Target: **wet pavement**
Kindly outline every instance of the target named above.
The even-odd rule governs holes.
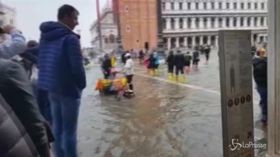
[[[160,69],[159,76],[155,77],[149,76],[144,68],[139,65],[136,69],[136,74],[134,81],[136,97],[129,99],[125,98],[118,102],[114,96],[103,96],[94,90],[96,80],[102,76],[98,66],[94,66],[87,71],[88,82],[88,86],[83,95],[79,121],[79,151],[81,157],[222,157],[222,151],[221,108],[219,90],[219,70],[217,52],[212,52],[211,59],[208,65],[201,63],[200,70],[191,72],[187,79],[187,84],[179,84],[172,82],[166,80],[166,69],[164,64]],[[257,142],[265,143],[264,132],[256,125],[255,132],[255,138]],[[256,105],[254,105],[255,115],[256,121],[259,115],[258,98],[255,92]],[[265,150],[257,150],[258,157],[263,156]]]

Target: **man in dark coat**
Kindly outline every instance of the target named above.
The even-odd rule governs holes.
[[[166,60],[166,61],[168,68],[168,78],[169,80],[173,80],[174,76],[174,70],[175,64],[174,59],[174,55],[173,51],[170,51],[168,56]]]
[[[174,61],[176,70],[175,74],[176,72],[176,81],[182,81],[183,83],[184,79],[184,72],[185,60],[184,55],[180,52],[182,51],[178,50],[176,56],[175,54]],[[180,73],[180,78],[179,76]]]

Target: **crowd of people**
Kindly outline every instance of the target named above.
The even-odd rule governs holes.
[[[40,26],[41,35],[40,42],[32,41],[27,42],[22,33],[13,26],[0,26],[0,125],[0,131],[1,147],[0,156],[8,157],[12,156],[31,157],[29,156],[51,157],[50,144],[52,144],[55,157],[77,157],[77,127],[81,95],[83,90],[86,86],[86,80],[82,54],[80,44],[80,36],[72,31],[78,24],[78,10],[69,5],[63,5],[58,9],[57,16],[57,21],[50,21],[42,23]]]
[[[77,157],[77,130],[82,91],[86,86],[86,79],[80,43],[80,36],[73,32],[74,28],[78,25],[78,17],[79,13],[77,9],[69,5],[63,5],[58,10],[57,17],[57,21],[51,21],[45,22],[40,25],[41,37],[39,42],[33,41],[26,41],[22,33],[13,26],[0,26],[0,125],[0,131],[1,147],[0,156],[15,156],[28,157],[32,156],[51,157],[50,144],[52,143],[55,157]],[[211,50],[209,45],[195,47],[194,52],[170,51],[166,59],[168,74],[168,78],[179,82],[184,80],[185,75],[190,73],[192,64],[192,70],[198,70],[201,54],[205,54],[205,64],[208,64]],[[133,50],[121,53],[121,73],[123,73],[127,81],[127,91],[134,94],[133,80],[135,64],[133,59],[139,58],[139,65],[145,65],[151,75],[157,75],[160,62],[160,58],[158,52],[154,51],[148,54],[141,50],[137,53]],[[265,125],[267,122],[267,61],[265,49],[258,49],[256,55],[253,60],[254,76],[261,99],[260,104],[262,111],[262,116],[261,120]],[[104,75],[104,79],[110,79],[115,72],[114,69],[118,63],[117,58],[113,53],[104,55],[101,67]]]

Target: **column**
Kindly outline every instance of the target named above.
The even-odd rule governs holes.
[[[248,23],[247,20],[248,22],[248,17],[244,17],[244,27],[248,27]]]
[[[195,29],[195,19],[197,18],[192,17],[191,20],[191,29]]]
[[[234,6],[233,8],[233,2],[231,1],[226,1],[230,3],[230,10],[233,10]]]
[[[183,29],[187,29],[187,18],[183,18]]]
[[[188,47],[188,43],[187,39],[189,38],[185,37],[184,40],[184,46],[187,47]]]
[[[237,19],[237,28],[240,28],[241,26],[241,17],[237,17],[236,21]]]
[[[179,2],[175,2],[177,1],[173,2],[174,4],[174,8],[175,10],[179,10]]]
[[[179,37],[177,37],[176,40],[176,46],[177,48],[180,47],[179,41]]]
[[[223,28],[226,28],[226,19],[228,18],[224,17],[222,18],[223,20],[222,24],[223,22]]]
[[[215,46],[218,47],[218,36],[215,36]]]
[[[255,45],[254,38],[254,34],[252,32],[251,35],[251,43],[254,47]]]
[[[175,30],[179,30],[179,18],[175,18]]]
[[[195,36],[192,36],[192,47],[196,46],[195,40]]]
[[[200,45],[203,45],[203,36],[200,36]]]
[[[203,18],[199,18],[199,29],[203,29],[204,28],[203,23]]]
[[[234,21],[233,17],[230,17],[230,28],[233,28],[233,21]]]
[[[280,83],[278,78],[280,77],[280,49],[280,22],[279,23],[280,17],[280,5],[279,0],[268,0],[268,5],[269,3],[268,10],[269,22],[268,27],[269,25],[268,34],[269,39],[268,58],[268,95],[268,128],[268,143],[267,148],[268,146],[268,152],[267,157],[280,157],[280,121],[280,107],[279,109],[280,101]]]
[[[257,27],[261,27],[261,17],[258,17],[257,20]]]
[[[167,30],[169,30],[171,29],[171,19],[170,18],[166,18],[166,24],[167,28],[166,26]]]
[[[166,2],[166,10],[171,10],[171,3],[170,2]]]
[[[215,28],[219,28],[219,18],[217,16],[215,19]]]
[[[167,39],[167,47],[169,51],[171,48],[171,38],[169,36]]]
[[[187,2],[183,2],[183,10],[187,10]]]
[[[207,44],[210,45],[211,45],[211,36],[207,36]]]
[[[207,28],[210,29],[211,29],[211,17],[208,17],[207,20]]]

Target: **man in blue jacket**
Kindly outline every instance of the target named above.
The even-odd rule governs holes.
[[[51,105],[52,116],[53,120],[52,125],[55,138],[55,143],[54,148],[56,157],[77,157],[77,126],[80,102],[82,91],[86,86],[86,81],[82,58],[79,36],[72,31],[78,23],[78,16],[79,12],[72,6],[68,5],[63,5],[58,10],[58,22],[46,22],[41,24],[40,28],[41,32],[41,36],[39,50],[39,58],[38,62],[39,70],[38,88],[39,88],[48,92]]]

